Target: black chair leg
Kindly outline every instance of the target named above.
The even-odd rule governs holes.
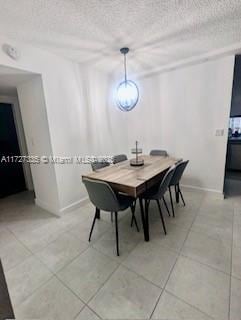
[[[111,221],[113,224],[113,212],[111,212]]]
[[[164,195],[162,198],[166,209],[168,213],[169,217],[170,216],[170,212],[167,204],[165,200]]]
[[[115,212],[115,221],[116,237],[116,246],[117,256],[119,256],[119,242],[118,227],[118,212]]]
[[[100,219],[100,209],[96,208],[96,218],[99,219]]]
[[[169,191],[171,204],[172,209],[173,217],[175,217],[174,209],[172,196],[171,187],[169,187]]]
[[[180,188],[179,183],[178,185],[178,191],[180,195],[184,206],[186,205],[181,191]]]
[[[163,229],[166,236],[166,229],[164,220],[161,208],[159,200],[155,200],[157,201],[157,203],[159,210],[160,215],[163,227]]]
[[[133,205],[131,205],[132,217],[131,223],[131,227],[133,226],[133,222],[135,223],[137,231],[139,232],[139,229],[135,215],[136,202],[135,200]]]
[[[179,192],[178,185],[173,186],[175,187],[175,193],[176,199],[176,203],[179,203]]]
[[[94,217],[91,228],[88,241],[89,241],[90,243],[92,234],[95,224],[98,214],[98,210],[97,212],[98,209],[96,208],[95,216]]]

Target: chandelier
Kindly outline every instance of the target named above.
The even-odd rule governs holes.
[[[129,48],[125,47],[120,49],[120,51],[124,56],[124,81],[123,81],[117,86],[116,101],[117,105],[121,111],[131,111],[136,105],[138,101],[139,97],[139,91],[137,86],[134,81],[130,80],[127,79],[127,78],[126,56],[129,51]]]

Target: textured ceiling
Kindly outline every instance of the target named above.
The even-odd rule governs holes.
[[[80,62],[89,63],[112,72],[122,68],[122,59],[118,49],[123,46],[129,46],[131,51],[128,57],[129,69],[131,73],[140,72],[149,72],[179,61],[220,49],[241,41],[241,0],[235,0],[104,0],[0,0],[1,17],[0,22],[0,35],[8,36],[14,39],[40,47]]]

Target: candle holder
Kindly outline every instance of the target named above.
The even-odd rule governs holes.
[[[136,155],[135,159],[131,159],[130,161],[130,165],[133,166],[140,166],[144,165],[144,160],[139,158],[138,155],[140,155],[142,153],[142,149],[140,148],[138,148],[138,141],[136,141],[136,147],[132,149],[131,148],[131,153]]]

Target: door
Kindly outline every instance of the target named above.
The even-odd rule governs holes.
[[[22,163],[17,159],[13,156],[20,156],[20,152],[14,120],[14,118],[11,104],[0,103],[0,198],[16,193],[20,192],[26,189]]]

